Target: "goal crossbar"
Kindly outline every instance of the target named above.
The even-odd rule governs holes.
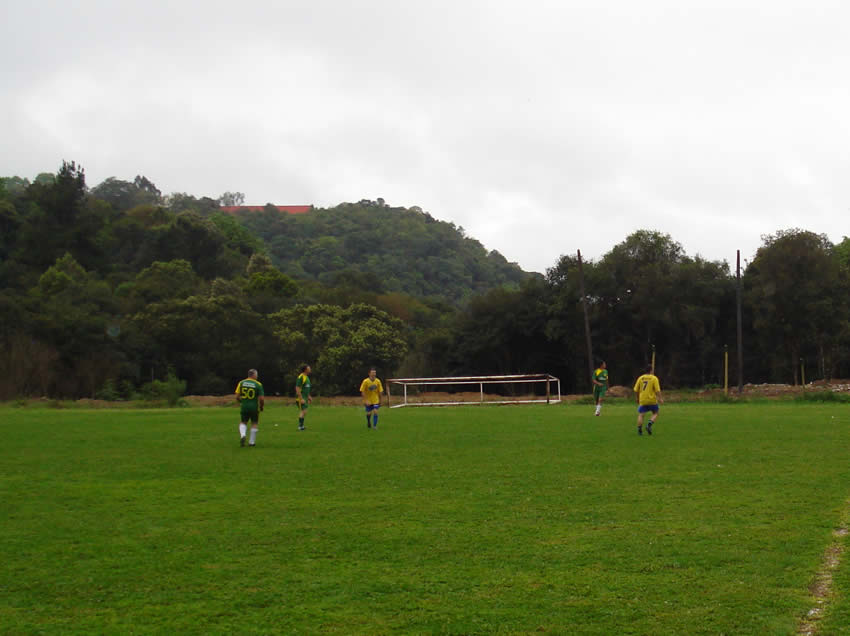
[[[515,404],[538,403],[552,404],[561,402],[560,379],[547,373],[542,374],[521,374],[497,376],[464,376],[442,377],[392,378],[387,380],[387,394],[391,409],[407,406],[443,406],[473,404]],[[468,385],[478,385],[480,399],[475,401],[462,400],[452,401],[420,401],[412,402],[408,400],[408,386],[441,385],[447,386]],[[485,400],[484,386],[490,384],[511,384],[544,383],[546,383],[546,397],[526,399]],[[402,402],[394,405],[392,403],[391,386],[394,384],[402,387]],[[556,391],[553,395],[552,390],[553,383]]]

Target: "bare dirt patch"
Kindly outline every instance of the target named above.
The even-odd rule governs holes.
[[[228,394],[223,396],[185,396],[184,399],[189,406],[209,407],[224,406],[237,406],[235,395]],[[349,406],[362,405],[362,398],[359,396],[336,396],[332,397],[314,397],[313,403],[317,405]],[[265,396],[265,405],[286,406],[295,405],[295,398],[283,396]]]
[[[823,380],[807,383],[804,387],[786,384],[745,384],[740,397],[763,397],[769,399],[780,399],[799,394],[803,391],[830,391],[840,393],[850,393],[850,379],[835,379],[827,381]],[[45,397],[19,400],[20,406],[48,404],[55,407],[108,408],[125,408],[151,405],[138,402],[115,402],[85,398],[74,401],[51,400]],[[409,396],[409,401],[458,403],[463,402],[475,403],[481,401],[481,393],[469,392],[450,393],[430,392]],[[668,402],[703,400],[714,400],[725,392],[721,387],[699,391],[664,390],[664,399]],[[224,407],[237,405],[232,394],[215,396],[205,395],[190,395],[182,398],[188,406],[209,407]],[[360,406],[362,402],[360,395],[327,397],[314,395],[314,405]],[[635,399],[630,386],[614,385],[607,390],[606,399]],[[484,403],[508,400],[521,400],[544,399],[539,395],[525,395],[505,396],[484,393]],[[561,395],[561,402],[572,403],[591,400],[591,390],[584,393]],[[270,405],[294,405],[294,396],[266,396],[266,403]],[[729,396],[733,399],[739,396],[736,387],[730,387]],[[400,394],[394,393],[391,400],[394,405],[400,403]]]
[[[822,380],[808,383],[804,385],[772,384],[747,384],[743,387],[745,395],[770,396],[780,396],[792,394],[798,394],[803,391],[829,391],[843,393],[850,392],[850,380],[833,379],[835,380]],[[733,391],[730,387],[730,393]],[[733,390],[737,391],[737,387]]]

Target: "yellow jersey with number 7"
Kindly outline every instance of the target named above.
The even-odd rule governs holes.
[[[650,374],[644,374],[639,377],[636,382],[633,389],[639,396],[638,400],[640,405],[653,405],[657,404],[657,393],[661,391],[660,383],[656,375]]]

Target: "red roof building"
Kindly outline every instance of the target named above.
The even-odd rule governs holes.
[[[305,214],[311,211],[313,206],[308,205],[279,206],[275,205],[270,207],[272,207],[285,214],[291,214],[295,215],[300,214]],[[222,206],[220,210],[227,213],[234,214],[240,212],[260,212],[266,209],[267,206],[246,206]]]

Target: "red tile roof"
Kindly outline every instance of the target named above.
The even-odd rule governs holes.
[[[313,205],[299,205],[281,206],[277,205],[272,207],[276,208],[279,212],[289,214],[303,214],[307,213],[312,209]],[[240,212],[261,212],[268,206],[246,206],[222,206],[220,210],[227,213],[234,214]]]

